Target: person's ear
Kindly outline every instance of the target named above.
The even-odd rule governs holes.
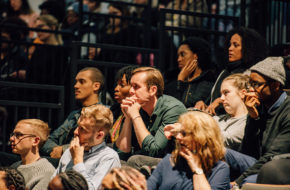
[[[278,92],[280,91],[281,87],[281,83],[277,81],[274,81],[270,83],[270,86],[273,91]]]
[[[245,97],[246,92],[247,94],[247,90],[245,89],[243,89],[239,91],[239,94],[242,99],[246,98]]]
[[[40,142],[40,137],[35,137],[33,143],[34,146],[38,146],[38,145]]]
[[[98,92],[99,91],[101,86],[100,82],[94,82],[93,87],[95,92]]]
[[[104,130],[100,130],[100,132],[99,130],[96,138],[98,139],[101,139],[105,137],[105,133]]]
[[[152,85],[154,86],[150,86],[149,91],[150,95],[152,96],[157,95],[157,90],[158,90],[156,85]]]

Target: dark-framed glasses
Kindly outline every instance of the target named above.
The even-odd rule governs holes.
[[[269,82],[261,82],[253,81],[249,81],[250,86],[254,88],[255,89],[259,88],[259,87],[268,83]]]
[[[18,132],[14,132],[10,134],[10,138],[14,136],[16,139],[19,139],[23,136],[28,135],[25,137],[36,137],[36,135],[30,134],[25,134]]]

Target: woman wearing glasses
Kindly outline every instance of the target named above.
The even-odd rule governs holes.
[[[41,120],[35,119],[26,119],[18,122],[13,132],[10,136],[10,140],[12,152],[21,156],[21,160],[11,165],[11,167],[16,169],[21,172],[24,177],[26,184],[26,188],[31,189],[47,189],[48,184],[51,176],[56,169],[51,165],[49,161],[44,158],[41,158],[39,154],[39,150],[46,140],[47,140],[50,130],[47,124]]]
[[[176,147],[174,151],[163,158],[148,180],[147,183],[148,190],[159,189],[161,190],[174,189],[190,190],[195,189],[230,189],[229,166],[223,161],[225,150],[223,143],[223,139],[221,135],[220,130],[216,122],[209,114],[197,111],[190,111],[180,116],[177,124],[167,125],[164,129],[166,138],[176,137]]]

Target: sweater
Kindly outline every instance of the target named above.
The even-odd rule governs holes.
[[[223,114],[225,115],[215,116],[214,117],[214,118],[217,122],[221,130],[222,134],[224,138],[225,146],[234,150],[239,151],[242,140],[244,136],[244,131],[246,124],[247,118],[247,114],[238,118],[232,117],[228,114]]]
[[[188,166],[186,160],[182,159],[181,164],[183,166],[172,166],[170,159],[171,154],[169,154],[163,158],[157,166],[157,167],[147,181],[147,186],[148,190],[154,190],[158,189],[161,190],[193,190],[193,179],[192,175],[193,175]],[[212,190],[225,190],[230,189],[230,171],[229,167],[226,163],[222,161],[218,161],[211,170],[206,176]]]
[[[47,189],[51,177],[55,170],[53,166],[47,159],[43,158],[31,164],[23,165],[20,163],[23,161],[19,161],[11,165],[11,167],[17,169],[23,176],[25,180],[26,186],[29,190],[42,190]]]

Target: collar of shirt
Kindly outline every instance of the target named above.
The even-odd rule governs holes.
[[[287,93],[285,92],[283,92],[275,103],[269,108],[268,113],[269,113],[275,110],[276,109],[283,103],[287,96]]]
[[[102,148],[104,148],[106,146],[105,142],[101,142],[103,143],[93,146],[89,151],[85,151],[85,154],[90,154],[99,150]]]

